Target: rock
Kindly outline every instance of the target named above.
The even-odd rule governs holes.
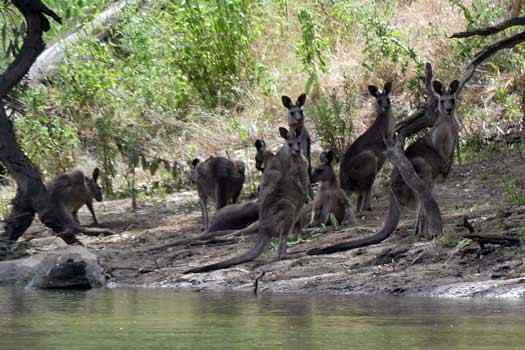
[[[99,264],[96,256],[87,249],[79,246],[70,246],[51,252],[37,255],[27,258],[0,262],[0,285],[13,285],[21,287],[48,289],[88,289],[101,287],[105,286],[106,282],[103,268]]]

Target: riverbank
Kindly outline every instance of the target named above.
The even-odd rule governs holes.
[[[226,236],[211,243],[159,248],[159,246],[184,237],[199,235],[200,214],[195,193],[187,192],[141,201],[137,213],[132,213],[129,201],[125,200],[100,203],[96,208],[98,220],[118,234],[101,238],[80,236],[80,240],[97,256],[108,275],[110,286],[170,287],[183,289],[252,291],[258,278],[258,293],[299,293],[369,295],[408,295],[446,297],[491,297],[512,298],[525,296],[525,253],[521,247],[486,245],[481,249],[477,242],[460,237],[469,232],[463,224],[466,216],[478,235],[492,235],[519,238],[525,237],[525,205],[513,205],[508,197],[508,182],[515,178],[519,186],[524,181],[525,163],[516,155],[499,154],[485,160],[457,166],[447,181],[437,185],[434,191],[442,212],[445,226],[443,236],[433,241],[417,240],[413,234],[415,212],[404,210],[400,226],[392,237],[378,245],[346,252],[321,256],[300,256],[282,261],[275,261],[275,247],[254,262],[229,269],[205,274],[182,275],[182,271],[206,263],[218,261],[249,249],[253,244],[254,237]],[[355,225],[311,232],[302,242],[293,244],[289,251],[293,254],[312,248],[373,234],[381,227],[387,204],[385,175],[376,186],[372,212],[357,217]],[[51,251],[63,245],[62,241],[53,237],[41,225],[34,225],[24,236],[29,254]],[[81,221],[89,223],[90,218],[87,212],[81,211]]]

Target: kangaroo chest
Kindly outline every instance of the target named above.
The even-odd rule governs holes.
[[[441,156],[444,161],[449,162],[452,160],[457,141],[458,136],[459,132],[459,128],[455,120],[451,120],[444,122],[438,123],[433,129],[430,135],[431,144],[435,151]]]

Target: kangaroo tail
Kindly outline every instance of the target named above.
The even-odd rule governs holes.
[[[197,273],[208,272],[231,267],[237,265],[254,260],[260,255],[269,244],[271,240],[271,237],[265,234],[266,235],[260,235],[256,244],[255,247],[246,253],[240,256],[232,258],[231,259],[216,263],[199,267],[185,271],[184,274],[193,273]]]
[[[398,225],[400,220],[400,208],[399,203],[394,193],[390,193],[390,203],[385,222],[382,229],[377,233],[371,236],[337,244],[320,248],[315,248],[307,251],[307,255],[319,255],[328,254],[345,251],[380,243],[389,237],[394,232]]]

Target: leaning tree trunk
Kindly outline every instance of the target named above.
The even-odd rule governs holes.
[[[80,231],[80,227],[65,210],[63,206],[58,204],[51,196],[43,182],[41,174],[24,153],[17,141],[12,123],[5,112],[5,102],[7,95],[22,79],[45,47],[42,37],[43,31],[48,30],[50,24],[44,14],[54,13],[38,0],[27,1],[11,0],[12,3],[24,17],[27,29],[22,47],[15,59],[0,77],[0,161],[6,168],[9,174],[15,181],[17,185],[16,195],[12,203],[13,207],[5,226],[5,235],[7,239],[15,241],[24,233],[31,224],[36,213],[41,221],[59,235],[67,243],[76,243],[75,233]]]

